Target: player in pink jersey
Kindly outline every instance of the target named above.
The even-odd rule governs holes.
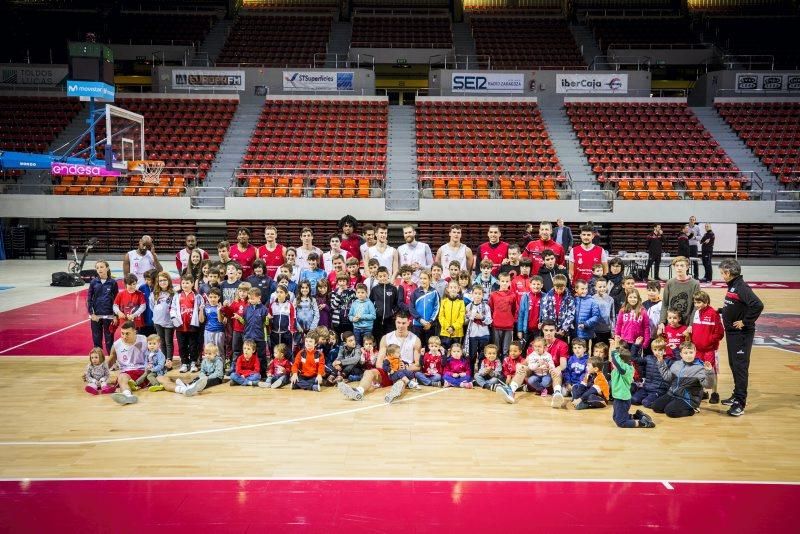
[[[539,230],[539,239],[528,243],[523,252],[523,256],[532,259],[532,267],[531,272],[537,274],[544,262],[542,254],[545,250],[550,250],[556,255],[556,265],[563,265],[565,260],[564,249],[559,243],[552,239],[552,223],[545,221],[540,223]]]
[[[286,261],[287,250],[284,245],[277,243],[277,229],[273,226],[266,226],[264,230],[265,244],[257,249],[257,257],[265,262],[266,268],[266,275],[274,280],[278,274],[278,270]]]
[[[504,260],[508,257],[509,244],[500,240],[501,234],[499,226],[495,225],[489,226],[487,234],[489,241],[480,245],[478,249],[478,257],[476,261],[476,265],[480,265],[481,261],[485,259],[492,261],[493,267],[491,273],[495,278],[499,273]]]
[[[569,278],[573,283],[578,280],[590,281],[593,275],[592,270],[593,266],[598,263],[602,264],[603,268],[603,274],[608,273],[608,254],[602,247],[593,244],[594,232],[592,226],[586,225],[581,227],[580,238],[581,244],[575,247],[571,250],[567,259],[569,263]]]
[[[237,262],[242,268],[242,280],[250,277],[253,273],[252,267],[253,263],[257,258],[257,249],[252,245],[250,245],[249,241],[251,234],[250,229],[246,227],[240,227],[237,232],[237,243],[230,247],[229,255],[232,260]]]

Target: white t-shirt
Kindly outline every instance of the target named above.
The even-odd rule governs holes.
[[[119,364],[120,371],[143,370],[146,364],[146,360],[147,338],[142,335],[137,335],[134,344],[130,345],[126,344],[121,337],[114,342],[112,347],[116,354],[118,364]]]
[[[305,250],[302,246],[296,248],[296,259],[295,264],[301,271],[309,268],[307,259],[310,253],[315,252],[319,257],[322,262],[323,253],[321,249],[314,247],[310,250]],[[318,267],[322,267],[321,266],[318,261]]]
[[[142,257],[135,248],[127,253],[130,265],[130,273],[137,276],[137,286],[144,283],[144,273],[155,268],[155,262],[151,251],[147,250]]]
[[[407,364],[414,364],[414,347],[415,343],[418,339],[416,335],[409,331],[407,337],[402,340],[401,341],[395,330],[385,335],[386,342],[386,346],[393,345],[398,345],[400,348],[400,357],[403,362]]]
[[[342,249],[341,251],[335,254],[331,251],[325,252],[323,255],[323,267],[327,275],[334,271],[333,266],[332,259],[334,255],[342,255],[346,263],[349,256],[348,252]]]
[[[416,284],[419,280],[419,274],[421,270],[430,269],[433,263],[433,257],[429,246],[425,243],[416,241],[411,244],[404,244],[398,247],[399,263],[400,266],[407,265],[411,265],[416,262],[420,265],[420,270],[415,271],[412,275],[412,279]]]
[[[449,265],[452,261],[458,261],[460,265],[460,270],[467,270],[467,259],[466,254],[467,246],[462,243],[456,250],[450,247],[449,242],[440,247],[438,252],[441,258],[441,264],[445,272],[447,272]]]
[[[382,253],[378,250],[378,245],[369,248],[368,253],[368,259],[376,258],[379,263],[379,265],[385,267],[389,270],[390,276],[393,274],[393,261],[396,250],[395,248],[387,245],[385,249]]]

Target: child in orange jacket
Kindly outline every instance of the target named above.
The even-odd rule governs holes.
[[[292,367],[292,373],[291,377],[292,389],[302,389],[315,391],[319,392],[325,370],[325,358],[323,353],[316,348],[318,337],[316,333],[311,332],[306,335],[304,349],[297,352]]]

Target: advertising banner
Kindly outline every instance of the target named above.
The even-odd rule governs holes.
[[[354,72],[326,71],[283,71],[283,91],[354,91]]]
[[[454,93],[493,94],[501,93],[508,94],[522,94],[524,91],[524,74],[482,73],[473,73],[453,72],[451,80],[451,88]]]
[[[53,162],[51,165],[51,174],[58,176],[74,175],[79,176],[120,176],[120,172],[117,170],[109,170],[102,166]]]
[[[179,89],[204,90],[220,90],[245,91],[245,70],[234,70],[180,69],[172,69],[172,89]]]
[[[556,92],[560,94],[627,94],[628,90],[628,74],[556,74]]]
[[[20,87],[30,87],[55,86],[59,84],[67,77],[68,71],[67,66],[22,66],[9,65],[0,67],[0,85]]]
[[[67,81],[67,96],[86,98],[92,97],[103,100],[113,102],[115,97],[115,87],[102,82],[86,81]]]
[[[735,90],[737,93],[758,92],[796,92],[800,91],[800,73],[796,74],[751,73],[737,73],[735,80]]]

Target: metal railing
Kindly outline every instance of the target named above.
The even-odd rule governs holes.
[[[385,190],[371,181],[367,188],[359,187],[334,187],[310,186],[306,185],[298,186],[287,185],[283,186],[260,186],[256,187],[240,186],[233,186],[226,188],[228,196],[239,197],[297,198],[322,198],[326,199],[337,198],[351,199],[360,198],[383,198]]]
[[[454,46],[452,42],[441,41],[437,42],[418,43],[412,42],[396,42],[380,41],[376,42],[366,41],[357,41],[355,40],[350,43],[351,48],[367,48],[410,49],[453,49]]]
[[[484,54],[478,54],[474,55],[456,55],[452,56],[444,55],[443,68],[455,70],[461,69],[466,70],[472,69],[491,70],[492,68],[491,56]],[[433,59],[442,55],[437,55],[429,57],[429,64],[434,64]]]
[[[651,61],[648,57],[642,56],[626,56],[604,55],[595,56],[590,66],[591,70],[605,70],[612,69],[617,71],[622,70],[636,70],[650,70]],[[598,69],[599,65],[605,67]]]
[[[737,201],[774,201],[774,192],[770,190],[757,189],[739,190],[697,189],[621,189],[616,192],[617,200],[662,200],[666,201],[673,200],[686,200]],[[635,198],[624,199],[624,193],[632,193]],[[732,198],[723,198],[727,194]],[[701,194],[703,198],[695,198]],[[603,191],[614,192],[607,189]]]
[[[721,61],[723,68],[727,70],[746,69],[774,70],[775,66],[775,59],[773,55],[723,55]]]
[[[517,190],[501,189],[494,187],[460,187],[455,191],[446,187],[445,189],[426,186],[419,190],[419,198],[443,200],[449,199],[458,200],[511,200],[515,199],[522,200],[570,200],[574,198],[576,192],[571,189],[525,189]],[[450,195],[455,195],[451,199]]]
[[[715,45],[712,43],[610,43],[607,48],[610,49],[619,49],[626,50],[637,49],[660,50],[685,50],[712,49]]]
[[[225,209],[226,205],[226,199],[228,196],[228,188],[222,187],[211,187],[206,186],[193,189],[190,199],[190,209]]]
[[[607,190],[581,190],[578,194],[578,208],[579,212],[613,212],[615,196],[613,191]]]
[[[784,190],[775,192],[775,213],[800,213],[800,191],[796,190]]]
[[[325,52],[314,53],[313,60],[313,68],[367,68],[374,71],[375,67],[375,55],[363,53],[351,54],[341,54]],[[327,67],[328,61],[333,61],[334,67]]]
[[[190,186],[162,186],[158,184],[108,184],[104,185],[92,184],[39,184],[17,183],[1,183],[0,188],[0,194],[29,194],[63,196],[109,196],[186,197],[194,188]],[[180,190],[180,195],[168,194],[175,189]],[[138,193],[140,189],[146,189],[146,192]],[[59,188],[66,188],[62,191],[55,191]]]
[[[738,180],[749,183],[758,188],[763,188],[763,179],[756,171],[683,171],[661,170],[613,170],[601,171],[597,173],[604,176],[604,181],[613,183],[623,181],[641,180],[643,182],[664,180],[674,182],[695,181]],[[599,162],[591,165],[604,165]],[[711,176],[719,176],[717,178]]]

